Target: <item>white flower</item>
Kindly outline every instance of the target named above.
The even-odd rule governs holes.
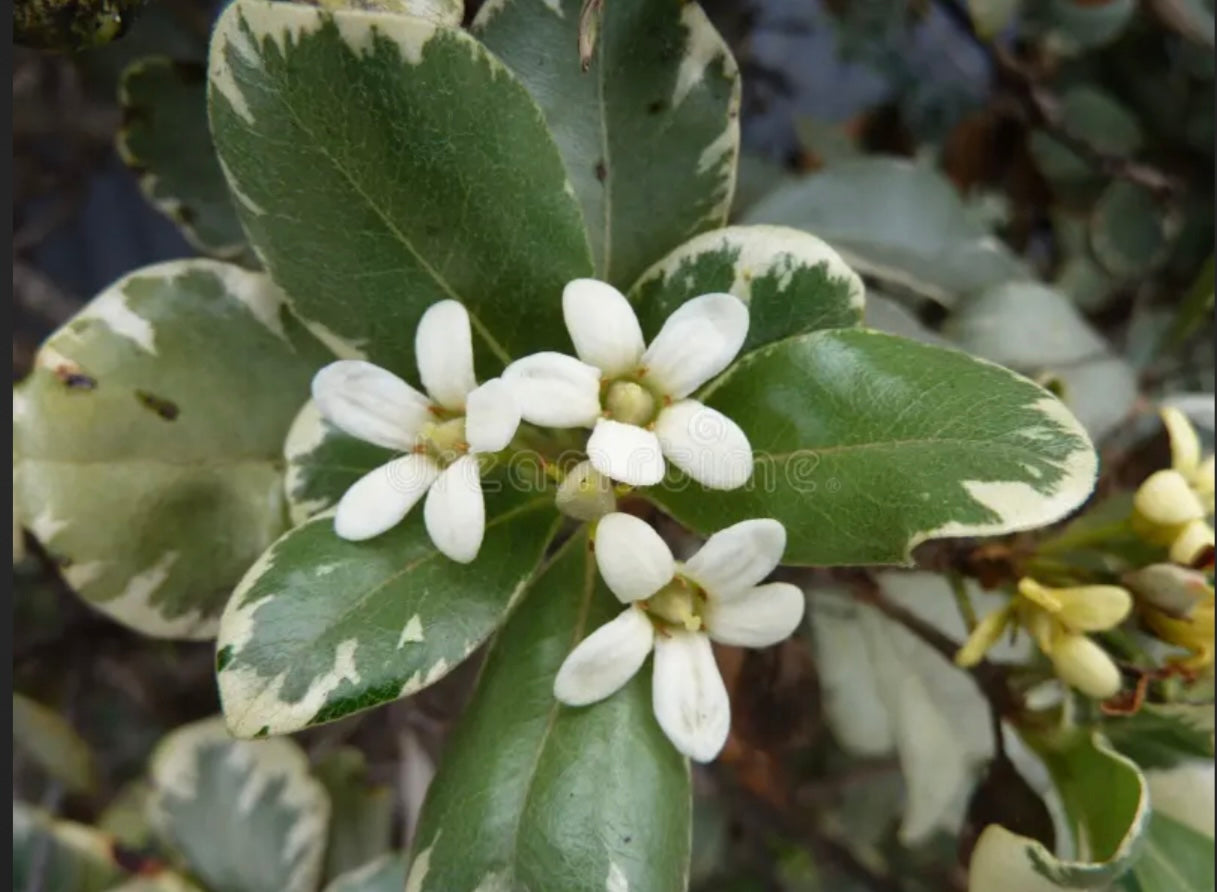
[[[546,427],[593,427],[586,449],[593,466],[603,475],[635,487],[657,484],[665,474],[665,458],[702,485],[716,490],[741,487],[752,475],[752,449],[743,431],[729,418],[687,396],[728,366],[744,344],[750,319],[744,302],[729,294],[707,294],[686,302],[671,315],[648,348],[644,343],[640,325],[627,299],[612,286],[594,279],[571,281],[563,291],[563,316],[579,359],[548,351],[513,362],[502,375],[515,389],[524,420]]]
[[[464,306],[449,299],[430,306],[418,324],[415,347],[420,376],[429,398],[386,369],[359,360],[336,361],[316,373],[311,394],[323,418],[360,440],[407,453],[369,472],[349,488],[337,506],[334,529],[341,538],[357,541],[373,538],[398,524],[426,492],[424,511],[426,529],[437,548],[451,559],[466,564],[477,556],[484,534],[484,506],[477,454],[498,452],[509,444],[520,422],[519,408],[509,387],[499,378],[477,385],[474,373],[470,321]]]
[[[613,513],[600,520],[595,535],[595,558],[606,585],[628,608],[583,640],[567,657],[554,680],[554,697],[571,706],[591,704],[612,695],[636,673],[650,652],[654,650],[652,693],[655,717],[677,750],[699,762],[712,761],[726,742],[730,720],[729,698],[712,654],[711,640],[735,646],[765,647],[790,636],[802,619],[805,601],[801,589],[789,583],[758,584],[777,566],[785,547],[785,528],[773,519],[750,519],[716,533],[683,565],[677,563],[667,545],[649,525],[630,514]]]

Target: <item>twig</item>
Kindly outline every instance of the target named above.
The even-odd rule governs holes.
[[[848,578],[857,600],[876,609],[906,629],[952,664],[961,644],[909,610],[887,599],[874,579],[866,572],[850,572]],[[978,664],[967,671],[996,711],[1004,717],[1021,713],[1022,703],[1009,686],[1005,669],[983,658]]]
[[[990,59],[998,76],[999,82],[1016,102],[1021,116],[1028,125],[1044,131],[1095,168],[1111,177],[1125,180],[1147,189],[1160,201],[1173,200],[1181,194],[1182,184],[1155,167],[1138,162],[1126,156],[1104,150],[1073,130],[1065,121],[1059,99],[1031,70],[1007,50],[984,39],[977,32],[966,9],[956,0],[939,0],[939,6]]]

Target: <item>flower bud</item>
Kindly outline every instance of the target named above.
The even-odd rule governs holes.
[[[1201,461],[1202,447],[1194,426],[1185,414],[1175,407],[1163,407],[1159,413],[1168,434],[1172,458],[1171,463],[1172,468],[1186,475],[1198,467]]]
[[[1193,568],[1207,556],[1207,561],[1211,564],[1215,538],[1213,528],[1202,520],[1195,520],[1186,524],[1171,543],[1169,555],[1172,562]]]
[[[597,472],[588,460],[584,460],[569,471],[558,488],[555,501],[557,507],[562,513],[582,521],[593,521],[616,510],[616,501],[611,480]]]
[[[1204,574],[1174,564],[1158,563],[1125,574],[1123,579],[1141,602],[1170,616],[1180,618],[1188,616],[1198,604],[1207,598],[1212,598],[1214,591]]]
[[[1183,475],[1175,470],[1160,470],[1151,475],[1141,485],[1134,495],[1134,508],[1143,518],[1156,525],[1167,527],[1177,526],[1195,520],[1202,520],[1205,516],[1204,506]]]
[[[1072,631],[1079,632],[1103,631],[1114,627],[1123,621],[1132,610],[1132,597],[1123,587],[1109,585],[1090,585],[1052,590],[1062,606],[1055,614],[1056,618]]]
[[[1111,657],[1098,645],[1082,634],[1065,633],[1057,636],[1049,655],[1057,675],[1064,682],[1087,696],[1097,699],[1106,699],[1112,697],[1121,689],[1121,679],[1120,672]]]

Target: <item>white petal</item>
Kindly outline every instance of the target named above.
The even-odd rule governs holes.
[[[476,558],[483,539],[485,527],[485,509],[478,465],[475,456],[467,455],[458,459],[441,474],[429,491],[424,508],[424,518],[429,536],[439,551],[454,561],[467,564]]]
[[[677,398],[686,396],[727,367],[738,353],[747,336],[749,317],[747,306],[733,295],[716,293],[697,297],[680,306],[667,320],[644,354],[642,361],[649,377],[668,395]]]
[[[766,647],[788,638],[802,622],[805,606],[805,598],[801,589],[791,583],[778,582],[755,587],[727,601],[709,601],[706,621],[708,634],[715,640],[725,644],[744,647]]]
[[[386,448],[405,450],[412,448],[422,427],[431,417],[427,398],[391,372],[370,363],[358,360],[344,360],[328,364],[316,374],[312,383],[312,395],[319,411],[326,420],[352,436]]]
[[[613,694],[632,678],[645,660],[653,645],[654,629],[650,620],[642,610],[630,605],[614,619],[603,625],[582,641],[566,658],[556,675],[553,688],[555,698],[569,706],[582,706],[596,702]]]
[[[695,481],[710,489],[727,490],[739,488],[751,478],[754,460],[750,443],[741,428],[725,415],[694,400],[685,399],[663,409],[656,421],[655,428],[665,457]]]
[[[519,407],[511,387],[501,379],[495,378],[483,383],[468,395],[466,403],[465,436],[472,452],[479,453],[492,453],[504,449],[515,435],[521,419]]]
[[[506,368],[502,377],[511,387],[516,396],[523,420],[542,426],[559,428],[592,426],[600,413],[600,370],[569,356],[553,352],[542,352],[515,361]]]
[[[637,368],[644,350],[643,336],[636,316],[627,299],[613,286],[595,279],[578,279],[566,284],[562,298],[564,319],[578,356],[583,361],[599,368],[605,375],[616,376]]]
[[[634,486],[651,486],[663,479],[665,467],[659,438],[654,432],[637,426],[602,418],[597,421],[586,448],[589,459],[597,471],[614,480]]]
[[[763,518],[746,520],[716,532],[705,543],[684,565],[683,572],[701,586],[715,599],[727,599],[749,591],[773,571],[779,563],[786,545],[786,532],[784,526],[775,519]]]
[[[415,338],[415,352],[420,375],[424,387],[437,403],[452,411],[464,410],[466,396],[476,387],[470,322],[466,309],[456,300],[444,300],[430,306],[420,319]]]
[[[698,762],[709,762],[718,755],[726,741],[730,724],[730,707],[727,693],[713,656],[709,639],[704,634],[676,631],[656,637],[652,698],[655,717],[668,738],[681,753]]]
[[[366,474],[348,489],[338,504],[334,524],[337,535],[350,541],[362,541],[376,536],[388,530],[400,522],[434,482],[441,472],[438,465],[426,455],[410,454],[387,463]]]
[[[675,561],[667,545],[653,528],[641,519],[625,513],[613,513],[602,518],[597,525],[594,544],[596,560],[602,577],[612,592],[625,604],[649,597],[669,582],[675,574]]]

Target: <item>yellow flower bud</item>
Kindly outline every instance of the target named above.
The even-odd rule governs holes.
[[[991,613],[979,622],[955,657],[955,663],[962,668],[969,668],[978,664],[990,648],[995,645],[1007,628],[1012,617],[1012,609],[1007,608]]]
[[[1186,566],[1193,566],[1206,552],[1215,546],[1214,529],[1203,520],[1195,520],[1188,523],[1177,533],[1170,546],[1170,559],[1176,563]]]
[[[1065,632],[1056,636],[1049,655],[1057,675],[1064,682],[1087,696],[1097,699],[1106,699],[1112,697],[1121,689],[1121,679],[1120,672],[1111,657],[1099,646],[1084,635]]]
[[[1144,481],[1134,495],[1134,508],[1143,518],[1160,527],[1174,527],[1194,520],[1203,519],[1206,515],[1204,506],[1183,475],[1178,470],[1158,470]]]
[[[1191,656],[1184,659],[1171,661],[1189,669],[1196,670],[1212,666],[1214,658],[1214,599],[1211,595],[1195,607],[1187,617],[1177,618],[1155,609],[1145,610],[1143,617],[1145,623],[1159,639],[1189,652]]]
[[[1214,479],[1215,467],[1215,457],[1211,455],[1202,462],[1190,478],[1194,490],[1204,505],[1208,514],[1213,515],[1215,506],[1215,493],[1217,486]]]

